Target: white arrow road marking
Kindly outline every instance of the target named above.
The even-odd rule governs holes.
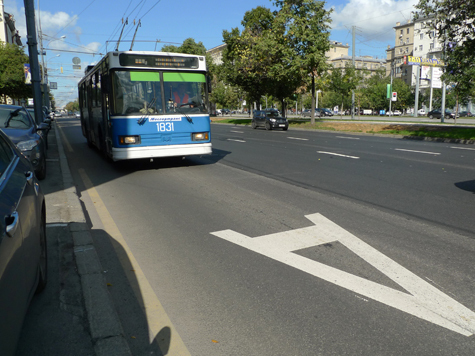
[[[226,139],[229,141],[238,142],[243,142],[241,143],[247,142],[243,140],[233,139]]]
[[[252,238],[231,230],[225,230],[211,233],[214,235],[313,275],[317,277],[415,316],[466,336],[470,336],[475,333],[475,313],[440,291],[405,268],[320,214],[314,214],[305,216],[316,225],[304,228]],[[350,249],[360,257],[383,273],[406,290],[412,294],[407,294],[304,257],[291,252],[297,250],[336,241],[338,241]]]

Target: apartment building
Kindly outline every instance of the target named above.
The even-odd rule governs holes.
[[[395,28],[395,46],[393,47],[388,46],[386,52],[387,56],[386,61],[386,74],[390,75],[392,70],[394,77],[402,79],[407,84],[411,86],[413,74],[413,66],[404,65],[404,56],[415,56],[414,51],[414,23],[410,20],[403,24],[397,22]]]

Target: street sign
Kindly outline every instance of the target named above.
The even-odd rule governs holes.
[[[252,238],[229,229],[211,233],[213,235],[295,268],[331,283],[422,319],[468,337],[475,333],[475,313],[418,276],[322,215],[318,214],[305,215],[313,224],[312,226]],[[400,291],[302,256],[294,252],[305,248],[332,243],[339,242],[343,245],[403,288],[406,292]]]
[[[78,65],[82,62],[81,61],[79,57],[74,57],[72,60],[73,64]]]
[[[397,92],[392,92],[391,101],[396,102],[397,100]]]
[[[73,65],[72,68],[73,66],[73,70],[81,70],[81,66],[79,65]]]
[[[57,89],[57,82],[50,82],[50,89]]]

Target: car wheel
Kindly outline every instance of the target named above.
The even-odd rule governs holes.
[[[47,250],[46,227],[46,219],[44,207],[43,207],[41,215],[40,228],[40,257],[38,265],[38,271],[39,275],[37,288],[35,292],[37,294],[43,291],[46,286],[47,282]]]
[[[252,129],[256,129],[257,125],[255,121],[256,120],[252,120],[251,125]]]
[[[283,131],[287,131],[288,130],[288,126],[285,126],[283,129]]]
[[[43,155],[43,157],[40,170],[39,170],[35,172],[36,176],[39,180],[41,180],[45,179],[46,175],[46,162],[45,155]]]
[[[272,130],[272,128],[270,124],[270,122],[266,121],[265,126],[266,130]]]
[[[429,119],[433,119],[433,115],[429,115]]]

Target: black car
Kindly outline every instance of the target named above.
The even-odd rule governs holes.
[[[280,128],[284,130],[284,131],[288,130],[289,124],[287,119],[281,116],[277,110],[256,110],[254,113],[251,125],[254,130],[258,127],[265,127],[267,131],[276,128]]]
[[[0,281],[0,355],[10,356],[15,354],[16,345],[22,328],[22,324],[30,302],[34,294],[40,292],[45,288],[47,279],[46,213],[44,197],[30,161],[26,158],[7,136],[0,129],[0,217]]]
[[[322,111],[324,116],[329,116],[329,117],[333,116],[333,112],[328,109],[324,108],[320,110]]]
[[[472,115],[473,114],[469,111],[462,111],[460,112],[459,113],[459,117],[471,117]]]
[[[439,109],[435,109],[433,110],[428,112],[427,117],[428,115],[429,119],[435,119],[433,118],[440,119],[441,117],[442,111]],[[446,109],[444,117],[453,119],[455,118],[455,114],[451,112],[452,111]]]
[[[45,130],[40,130],[39,133],[43,138],[45,145],[46,149],[48,149],[48,134],[51,129],[51,119],[46,111],[43,108],[42,113],[43,116],[41,122],[46,124],[45,126]],[[33,107],[27,107],[27,109],[34,121],[36,122],[35,116],[35,112]]]
[[[45,123],[37,125],[25,107],[10,105],[0,105],[0,128],[13,142],[30,161],[34,169],[38,179],[44,179],[46,175],[46,144],[43,138],[43,131],[49,130],[49,125]]]

